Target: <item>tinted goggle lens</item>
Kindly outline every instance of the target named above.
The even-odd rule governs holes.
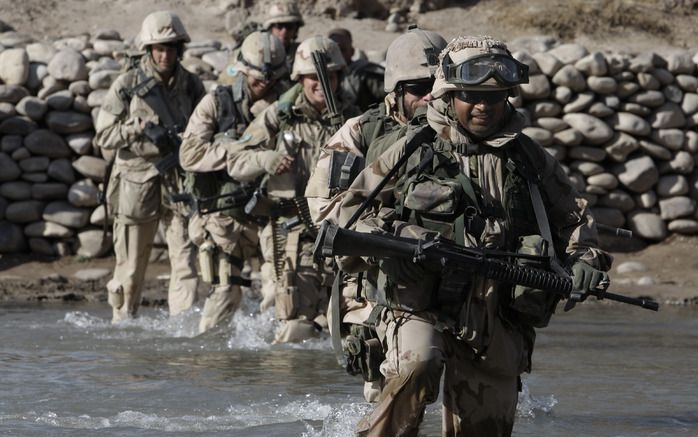
[[[417,96],[424,96],[431,92],[434,84],[434,80],[414,82],[405,83],[403,86],[404,91]]]
[[[495,104],[504,101],[508,95],[508,91],[504,90],[500,90],[498,91],[459,91],[455,93],[457,99],[470,104],[476,104],[483,102],[490,104]]]
[[[451,83],[457,83],[469,85],[478,85],[493,77],[499,82],[506,85],[515,85],[524,83],[528,83],[528,66],[517,61],[509,56],[501,55],[490,55],[487,54],[478,56],[456,66],[452,64],[445,64],[447,58],[444,58],[444,71],[447,72],[447,80]]]

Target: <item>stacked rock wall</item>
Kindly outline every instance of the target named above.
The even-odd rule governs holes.
[[[661,241],[671,233],[698,234],[698,217],[695,200],[698,193],[698,173],[695,168],[698,151],[698,59],[692,53],[623,55],[588,51],[579,45],[565,44],[556,47],[515,52],[515,56],[530,67],[530,81],[513,101],[531,122],[525,132],[539,142],[564,165],[577,188],[590,201],[599,223],[630,228],[644,241]],[[124,52],[130,47],[115,31],[104,31],[94,35],[39,42],[11,31],[0,34],[0,253],[30,251],[44,254],[96,256],[109,250],[109,239],[103,240],[104,208],[99,205],[98,196],[109,158],[93,145],[93,123],[107,89],[123,68]],[[199,41],[188,45],[182,64],[202,77],[210,87],[229,61],[230,50],[217,41]]]
[[[103,184],[109,156],[93,145],[94,123],[102,101],[110,85],[122,71],[129,45],[115,31],[105,31],[95,35],[37,42],[26,36],[11,31],[0,33],[0,253],[28,251],[49,255],[75,254],[87,257],[97,256],[110,250],[110,238],[103,239],[104,207],[99,205],[99,194]],[[202,77],[208,85],[227,64],[229,53],[216,40],[192,43],[185,53],[184,64]]]
[[[548,50],[534,53],[519,51],[513,55],[529,66],[530,82],[521,88],[521,95],[515,103],[531,122],[525,132],[540,143],[568,169],[568,173],[577,188],[588,199],[599,222],[616,227],[629,227],[638,237],[652,241],[662,241],[669,233],[698,234],[696,200],[698,182],[695,164],[698,152],[698,84],[697,69],[698,55],[686,52],[677,52],[663,57],[657,54],[624,55],[598,52],[590,53],[582,46],[575,44],[563,44]]]

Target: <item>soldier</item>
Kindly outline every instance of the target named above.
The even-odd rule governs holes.
[[[304,21],[302,16],[295,1],[289,0],[278,0],[270,6],[267,17],[263,24],[263,28],[278,38],[283,42],[286,53],[289,70],[290,72],[292,69],[296,51],[299,45],[296,41],[300,27],[304,26]]]
[[[326,107],[325,98],[311,56],[312,52],[323,52],[328,60],[326,67],[333,91],[337,90],[341,75],[346,65],[337,45],[327,38],[318,36],[303,41],[296,54],[291,79],[298,82],[252,122],[239,141],[228,146],[227,161],[229,175],[240,181],[254,180],[264,175],[258,208],[270,201],[266,211],[259,213],[269,217],[269,223],[263,230],[260,237],[264,259],[275,267],[276,298],[275,303],[277,317],[283,324],[275,342],[298,341],[318,335],[316,317],[322,326],[327,299],[324,276],[312,256],[313,226],[303,195],[311,171],[315,166],[320,146],[325,143],[334,132],[331,116]],[[357,109],[338,99],[338,111],[345,119],[357,114]],[[286,231],[281,226],[293,218],[300,218],[301,224]]]
[[[139,49],[146,52],[141,58],[139,65],[118,77],[106,96],[97,119],[95,143],[105,149],[117,150],[109,181],[107,200],[109,212],[114,218],[114,245],[116,260],[113,278],[107,284],[109,302],[113,309],[113,323],[135,316],[140,303],[144,277],[154,238],[160,221],[164,224],[171,268],[168,301],[171,316],[190,308],[196,298],[197,276],[194,266],[195,248],[188,236],[186,219],[182,211],[169,202],[169,195],[180,190],[182,181],[176,157],[179,132],[184,128],[192,111],[205,92],[201,81],[182,67],[179,62],[186,42],[191,41],[179,17],[168,11],[150,13],[144,20],[139,36]]]
[[[192,115],[185,131],[180,149],[180,161],[183,168],[192,173],[188,174],[187,189],[197,199],[238,192],[241,186],[228,176],[225,170],[225,151],[220,144],[237,140],[253,119],[276,100],[283,91],[277,80],[287,74],[285,53],[282,42],[265,31],[258,31],[249,35],[244,41],[232,77],[234,82],[229,86],[220,86],[203,98]],[[199,331],[204,332],[232,316],[241,301],[241,285],[249,285],[248,281],[241,278],[241,269],[244,261],[254,259],[258,253],[258,225],[242,212],[242,203],[233,208],[192,217],[189,228],[192,239],[199,248],[199,262],[203,280],[213,286],[204,304]],[[263,279],[268,278],[263,287],[262,311],[274,301],[273,267],[267,264],[263,270]],[[226,199],[222,198],[203,207],[222,208]]]
[[[372,105],[377,104],[382,102],[385,96],[383,80],[385,70],[382,66],[362,58],[352,61],[355,51],[353,44],[352,36],[349,30],[342,28],[335,28],[328,33],[328,37],[338,44],[348,66],[348,71],[344,76],[342,83],[342,89],[348,101],[350,101],[360,108],[360,110],[365,111]]]
[[[524,121],[506,99],[528,76],[527,67],[514,59],[503,43],[488,37],[457,37],[442,51],[426,119],[433,138],[408,156],[407,163],[378,196],[381,207],[357,223],[356,230],[419,238],[436,233],[463,246],[555,255],[572,271],[573,283],[582,294],[607,287],[611,256],[597,248],[597,228],[586,201],[576,191],[559,164],[539,145],[521,133]],[[387,353],[380,369],[386,380],[377,406],[358,426],[358,435],[379,436],[416,435],[427,404],[436,401],[443,374],[443,435],[509,436],[512,432],[521,372],[529,371],[536,327],[545,326],[558,301],[553,294],[517,287],[477,275],[467,278],[450,276],[447,266],[437,271],[413,260],[384,258],[379,263],[387,308],[381,312],[378,331]],[[350,188],[334,199],[340,224],[345,222],[412,144],[402,138],[357,176]],[[365,268],[370,259],[339,259],[342,268],[353,272]]]
[[[344,181],[335,180],[341,173],[331,168],[344,164],[349,156],[363,157],[368,165],[396,141],[407,133],[408,123],[418,113],[424,118],[426,106],[431,99],[430,93],[438,63],[437,54],[446,46],[446,42],[438,33],[412,28],[391,43],[386,53],[385,91],[388,95],[383,103],[359,116],[348,120],[323,148],[306,190],[310,211],[317,224],[327,219],[336,223],[336,219],[326,214],[332,210],[330,198],[349,186],[355,173]],[[385,300],[376,295],[377,267],[362,276],[363,283],[357,285],[356,278],[346,278],[349,282],[343,285],[343,296],[349,296],[341,302],[344,323],[372,326],[370,318],[375,302]],[[372,375],[363,375],[366,381],[364,395],[368,401],[374,401],[380,390],[379,371]],[[349,359],[366,360],[364,356]],[[354,171],[360,170],[360,166],[354,166]],[[333,337],[339,333],[332,332]]]

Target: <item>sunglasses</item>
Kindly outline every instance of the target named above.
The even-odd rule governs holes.
[[[280,29],[294,30],[298,30],[300,26],[299,27],[298,23],[293,22],[289,22],[287,23],[276,23],[272,24],[272,27]]]
[[[434,80],[426,80],[424,81],[404,83],[402,86],[403,91],[411,94],[417,96],[424,96],[431,92],[434,84]]]
[[[504,101],[508,96],[508,90],[488,91],[466,91],[462,90],[455,93],[455,97],[464,102],[471,104],[476,104],[482,102],[490,104],[495,104]]]

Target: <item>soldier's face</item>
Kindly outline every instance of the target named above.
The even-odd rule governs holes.
[[[267,81],[258,79],[252,76],[247,76],[247,82],[250,90],[251,96],[254,101],[258,100],[264,97],[267,92],[271,87],[274,83],[274,81]]]
[[[298,34],[299,27],[297,23],[276,23],[271,25],[271,33],[282,41],[285,47],[285,48],[289,48],[291,44],[296,38]]]
[[[319,80],[316,75],[312,74],[313,75],[303,75],[300,80],[305,95],[309,102],[315,107],[322,110],[325,106],[325,97]],[[339,77],[337,71],[330,71],[328,74],[333,92],[336,92],[339,82]]]
[[[412,118],[418,108],[426,106],[433,98],[431,94],[431,89],[433,85],[433,80],[425,80],[409,83],[402,84],[402,97],[405,116],[408,120]]]
[[[506,112],[507,91],[462,91],[454,93],[452,101],[457,118],[461,126],[469,132],[479,137],[485,138],[495,133],[500,127],[504,119]]]
[[[176,44],[155,44],[151,46],[151,55],[156,67],[159,72],[170,72],[175,68],[178,56],[178,48]]]

